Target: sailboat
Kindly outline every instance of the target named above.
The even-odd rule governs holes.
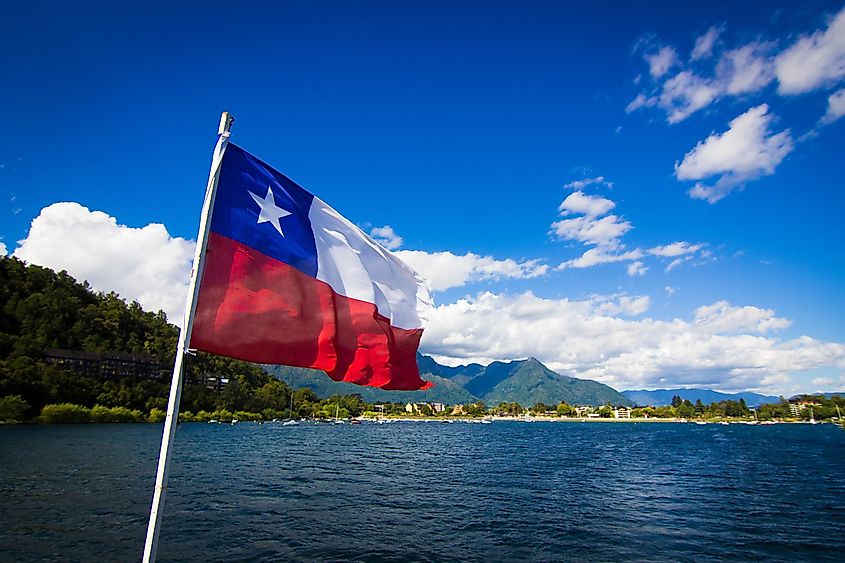
[[[336,405],[336,416],[334,422],[334,424],[345,424],[345,421],[339,419],[339,405],[340,404]]]
[[[293,418],[293,392],[291,392],[290,397],[289,415],[289,419],[283,422],[283,426],[291,426],[298,425],[300,423]]]

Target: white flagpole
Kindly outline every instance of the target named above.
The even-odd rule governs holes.
[[[218,132],[219,136],[214,152],[202,211],[192,272],[186,304],[184,319],[178,342],[162,439],[154,492],[147,531],[143,557],[143,563],[155,562],[164,500],[168,480],[172,443],[175,433],[182,388],[183,362],[190,339],[195,312],[200,279],[204,270],[207,238],[210,226],[209,219],[215,198],[223,156],[229,139],[231,126],[235,119],[225,111],[221,116]]]

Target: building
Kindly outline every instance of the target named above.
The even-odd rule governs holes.
[[[206,387],[211,390],[220,391],[226,387],[230,380],[229,378],[224,377],[217,375],[206,375],[203,382]]]
[[[631,412],[627,407],[622,406],[617,408],[613,409],[614,418],[619,419],[631,419]]]
[[[790,412],[793,416],[798,417],[805,409],[813,407],[821,406],[821,403],[810,401],[798,401],[796,402],[790,402],[789,405]]]
[[[417,414],[430,413],[428,412],[439,413],[445,411],[445,405],[441,403],[408,403],[404,406],[407,413]]]
[[[575,413],[577,418],[582,418],[588,415],[594,411],[594,407],[590,406],[585,406],[575,406]]]
[[[107,352],[102,354],[80,351],[57,349],[48,349],[45,353],[44,359],[46,363],[60,367],[83,376],[109,380],[114,380],[123,378],[142,379],[163,379],[167,377],[170,369],[149,356],[132,354],[121,352]]]

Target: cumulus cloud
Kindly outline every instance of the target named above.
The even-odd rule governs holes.
[[[845,77],[845,8],[842,8],[830,22],[826,29],[818,30],[811,34],[800,36],[793,44],[778,55],[775,60],[775,71],[779,82],[778,91],[783,94],[798,94],[810,91],[835,82]]]
[[[705,245],[701,244],[693,244],[683,241],[679,241],[667,245],[657,246],[649,249],[648,252],[653,255],[664,257],[675,257],[688,254],[692,254],[701,249]]]
[[[696,309],[693,316],[695,325],[699,328],[703,327],[713,332],[724,333],[754,332],[760,333],[787,328],[791,324],[789,320],[775,316],[775,312],[770,309],[761,309],[753,306],[733,307],[726,301],[720,301],[708,306],[703,306]]]
[[[579,217],[561,219],[552,223],[551,228],[551,234],[560,239],[575,241],[587,245],[594,245],[602,248],[602,254],[608,254],[604,250],[620,248],[621,244],[619,239],[632,228],[631,223],[616,215],[605,215],[617,205],[612,200],[599,196],[588,195],[579,189],[588,185],[598,183],[611,185],[603,176],[572,182],[564,187],[579,188],[564,199],[558,209],[560,215],[564,217],[574,214],[581,214]]]
[[[741,94],[759,91],[774,80],[774,66],[768,55],[774,47],[774,43],[766,42],[754,42],[726,52],[722,56],[716,69],[720,84],[720,89],[723,93],[736,96]]]
[[[416,250],[400,250],[395,254],[406,262],[428,281],[430,288],[434,291],[441,291],[455,287],[460,287],[472,282],[487,280],[498,280],[508,278],[523,279],[534,278],[544,275],[548,270],[548,266],[537,260],[516,261],[512,259],[499,260],[489,256],[482,256],[472,253],[457,255],[447,251],[430,253]]]
[[[711,56],[715,43],[722,31],[722,28],[716,26],[709,28],[707,32],[696,39],[695,44],[690,57],[693,60],[698,60],[705,59]]]
[[[62,202],[48,206],[32,221],[28,235],[15,250],[14,256],[27,262],[65,271],[80,281],[87,280],[96,291],[116,291],[124,298],[138,301],[145,309],[153,311],[163,310],[171,322],[181,325],[195,245],[193,241],[171,236],[162,224],[151,224],[138,228],[118,224],[116,219],[100,211],[92,211],[75,202]]]
[[[578,242],[611,248],[619,247],[619,238],[629,231],[632,227],[631,223],[616,215],[609,215],[599,218],[591,216],[585,216],[557,221],[552,224],[552,231],[558,237],[565,240],[573,240]]]
[[[728,391],[751,389],[777,393],[791,374],[831,366],[845,366],[845,344],[820,341],[806,336],[788,340],[779,339],[774,333],[789,323],[769,310],[752,307],[735,307],[723,302],[697,309],[690,318],[664,321],[646,317],[633,319],[617,316],[647,309],[647,302],[637,302],[638,297],[631,297],[624,314],[620,299],[595,297],[581,300],[541,298],[529,292],[516,295],[499,295],[488,292],[437,307],[423,338],[423,350],[449,363],[481,362],[536,357],[562,374],[598,380],[619,389],[696,386]]]
[[[723,133],[713,133],[687,153],[680,164],[676,164],[675,175],[680,180],[698,180],[719,176],[713,185],[699,183],[689,191],[691,197],[715,203],[746,182],[773,173],[775,169],[792,150],[795,145],[788,129],[777,133],[770,133],[772,118],[765,103],[749,110],[731,121],[729,129]]]
[[[827,124],[837,120],[845,114],[845,88],[843,88],[828,97],[828,106],[827,111],[821,122]]]
[[[573,241],[592,247],[584,251],[581,256],[564,261],[555,268],[557,271],[575,268],[582,269],[610,263],[631,262],[626,269],[629,276],[642,276],[648,271],[648,267],[640,259],[646,256],[646,252],[640,249],[627,250],[621,238],[633,228],[632,223],[617,215],[608,213],[616,207],[616,202],[604,197],[589,195],[579,190],[567,196],[557,209],[564,218],[552,223],[551,234],[559,239]],[[676,257],[687,255],[669,266],[667,272],[693,257],[704,245],[679,241],[667,245],[653,247],[647,251],[649,255],[661,257]],[[573,213],[581,216],[569,218]]]
[[[637,316],[646,312],[650,307],[650,296],[633,296],[621,295],[623,296],[606,298],[600,297],[594,299],[594,303],[599,303],[595,310],[599,313],[607,315],[615,315],[622,314],[628,316]]]
[[[563,214],[569,214],[574,213],[594,217],[602,215],[614,208],[616,204],[612,200],[598,196],[585,195],[582,191],[575,191],[566,198],[559,206],[559,211]]]
[[[608,252],[604,247],[587,249],[580,257],[563,262],[555,270],[563,270],[571,268],[582,269],[604,264],[630,261],[639,259],[643,256],[642,251],[637,249],[621,253]]]
[[[396,233],[390,225],[386,225],[383,227],[376,227],[372,229],[370,233],[374,240],[389,250],[395,250],[402,246],[403,242],[403,238]]]
[[[645,266],[642,261],[637,260],[629,264],[627,268],[627,275],[633,277],[638,276],[642,276],[648,271],[648,267]]]
[[[648,64],[650,73],[653,78],[659,78],[666,74],[670,68],[677,64],[679,60],[677,53],[674,48],[668,46],[664,46],[654,53],[646,54],[644,57]]]
[[[718,98],[720,90],[717,84],[710,80],[699,76],[689,70],[685,70],[665,82],[659,97],[657,105],[667,112],[667,121],[672,124],[682,121],[695,112],[709,105]]]
[[[8,252],[6,245],[2,242],[0,242],[0,255],[5,256],[9,253]]]

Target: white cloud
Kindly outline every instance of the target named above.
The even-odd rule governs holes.
[[[551,224],[553,235],[561,239],[576,241],[594,248],[589,248],[579,257],[564,261],[555,268],[559,271],[573,268],[581,269],[609,263],[632,262],[626,269],[629,276],[642,276],[649,270],[641,259],[647,254],[641,249],[626,250],[621,240],[624,235],[633,228],[630,222],[615,214],[605,215],[617,206],[612,200],[603,197],[587,195],[580,191],[575,191],[564,200],[559,207],[560,215],[582,214],[578,217],[561,219]],[[704,245],[679,241],[667,245],[654,247],[648,250],[648,254],[661,257],[670,257],[687,256],[670,264],[667,271],[672,269],[684,261],[690,260]]]
[[[711,56],[715,43],[722,31],[722,28],[718,27],[710,27],[707,32],[696,39],[694,47],[691,54],[691,60],[699,60],[708,58]]]
[[[676,293],[677,289],[671,286],[666,286],[664,289],[667,294],[671,296],[672,295],[675,293]]]
[[[145,309],[153,311],[164,310],[171,322],[181,325],[195,243],[178,237],[171,237],[162,224],[150,224],[138,229],[118,224],[114,218],[100,211],[91,211],[75,202],[61,202],[45,207],[31,224],[28,236],[20,242],[13,255],[30,263],[66,271],[80,281],[87,280],[94,289],[105,292],[116,291],[124,298],[138,301]]]
[[[677,258],[673,260],[666,266],[665,271],[667,273],[675,269],[691,259],[690,255],[685,257]]]
[[[395,250],[402,246],[403,242],[402,237],[397,234],[390,225],[386,225],[383,227],[376,227],[372,229],[370,233],[374,240],[389,250]]]
[[[709,105],[719,97],[720,89],[713,81],[701,77],[686,69],[665,82],[657,104],[667,112],[667,121],[672,124],[682,121],[695,112]]]
[[[639,276],[643,276],[647,272],[648,268],[641,261],[637,260],[628,265],[627,270],[627,274],[632,277]]]
[[[616,204],[611,200],[598,196],[593,196],[587,195],[580,191],[575,191],[566,198],[559,206],[559,211],[563,214],[577,213],[592,217],[603,215],[615,207]]]
[[[822,120],[823,123],[828,124],[837,120],[845,114],[845,88],[843,88],[828,97],[828,108],[826,113]]]
[[[597,184],[606,186],[612,188],[614,183],[609,181],[603,176],[591,177],[573,181],[564,185],[564,189],[580,190],[587,186]]]
[[[552,224],[553,233],[561,239],[578,241],[582,243],[614,248],[619,246],[619,238],[629,231],[632,227],[631,223],[616,215],[608,215],[601,218],[586,216],[560,220]]]
[[[457,255],[447,251],[430,253],[416,250],[400,250],[395,254],[406,262],[428,281],[432,291],[442,291],[450,288],[463,286],[469,283],[484,280],[498,280],[506,278],[524,279],[542,276],[548,271],[548,266],[537,260],[529,260],[518,262],[512,259],[499,260],[489,256],[482,256],[472,253]]]
[[[627,105],[625,109],[626,113],[631,113],[636,110],[640,108],[647,107],[652,107],[658,104],[658,98],[651,96],[647,96],[642,93],[640,93]]]
[[[603,247],[587,249],[580,257],[561,263],[555,270],[562,270],[570,268],[583,269],[603,264],[629,261],[636,260],[642,257],[642,253],[639,249],[620,253],[615,253],[607,252]]]
[[[594,309],[599,313],[607,315],[615,315],[622,314],[628,316],[638,316],[646,312],[650,307],[650,296],[638,296],[634,297],[623,295],[615,299],[613,298],[596,298],[595,302],[600,304]]]
[[[825,30],[818,30],[809,35],[802,35],[793,44],[778,55],[775,60],[775,70],[779,83],[779,92],[783,94],[801,94],[831,84],[845,77],[845,8],[842,8],[833,19]]]
[[[697,327],[704,327],[711,331],[721,333],[729,333],[748,332],[763,333],[773,330],[780,330],[788,327],[792,323],[786,319],[775,317],[775,312],[770,309],[761,309],[753,306],[733,307],[726,301],[720,301],[710,305],[697,308],[694,312],[694,322]]]
[[[5,256],[9,253],[8,252],[6,245],[2,242],[0,242],[0,255]]]
[[[664,46],[655,53],[645,55],[644,58],[649,65],[650,74],[654,78],[659,78],[667,73],[670,68],[676,65],[679,61],[676,51],[671,46]]]
[[[775,169],[792,150],[794,145],[789,129],[776,133],[769,132],[772,119],[766,104],[762,104],[733,119],[728,130],[721,134],[713,133],[687,153],[680,164],[676,164],[675,175],[680,180],[700,180],[714,176],[720,176],[714,184],[709,186],[699,183],[690,191],[691,197],[706,200],[713,204],[746,182],[773,173]]]
[[[758,91],[771,83],[774,78],[774,69],[769,55],[775,44],[766,42],[754,42],[726,52],[722,56],[716,69],[720,84],[720,91],[730,95],[736,95]]]
[[[845,78],[845,7],[830,20],[826,28],[802,35],[788,47],[777,53],[777,41],[757,40],[722,52],[712,65],[706,65],[704,60],[712,57],[717,40],[723,29],[712,27],[697,39],[688,64],[683,64],[677,59],[675,50],[668,46],[646,57],[653,81],[626,106],[626,113],[642,108],[656,106],[665,111],[670,124],[679,123],[694,113],[727,96],[737,96],[758,92],[777,79],[780,95],[794,95],[832,86]],[[673,76],[669,71],[676,66],[681,67]]]
[[[828,390],[834,383],[832,379],[823,377],[818,377],[811,380],[812,385],[816,387],[816,391],[821,392]]]
[[[688,254],[692,254],[696,252],[704,246],[703,244],[693,244],[683,241],[679,241],[667,245],[657,246],[649,249],[648,252],[653,255],[664,257],[675,257]]]
[[[619,303],[616,299],[596,298],[574,301],[566,299],[544,299],[529,292],[517,295],[500,295],[485,293],[437,307],[423,337],[423,350],[451,363],[515,359],[534,356],[562,374],[599,380],[618,389],[649,388],[672,386],[698,386],[728,391],[750,389],[777,393],[793,373],[805,372],[822,367],[845,365],[845,344],[819,341],[806,336],[785,341],[770,334],[788,323],[768,310],[719,303],[698,309],[691,320],[678,319],[663,321],[650,318],[627,319],[610,312],[607,302]],[[638,308],[629,303],[629,312]]]

